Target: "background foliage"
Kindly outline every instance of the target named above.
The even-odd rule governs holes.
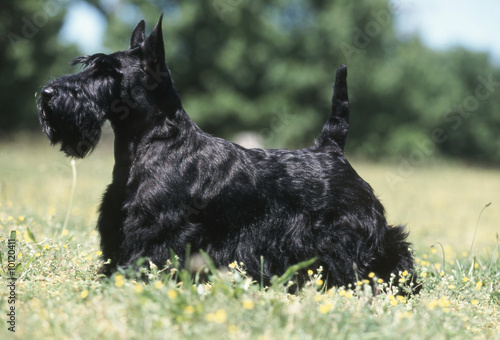
[[[408,160],[419,157],[446,156],[485,162],[500,163],[500,118],[495,109],[500,106],[497,82],[500,78],[500,70],[493,66],[487,55],[458,48],[442,52],[431,51],[416,37],[399,38],[394,31],[394,15],[406,4],[383,0],[356,2],[346,0],[330,1],[269,0],[265,1],[221,0],[193,2],[185,1],[110,1],[86,0],[106,17],[105,49],[109,52],[127,48],[132,27],[143,17],[151,30],[161,11],[165,13],[164,27],[167,61],[187,112],[205,130],[221,137],[232,138],[236,132],[255,131],[267,147],[299,147],[311,145],[329,114],[331,91],[336,67],[342,63],[348,64],[352,117],[348,146],[348,152],[375,158],[391,156]],[[47,2],[30,0],[3,3],[0,24],[2,32],[0,63],[0,99],[3,103],[0,118],[0,133],[4,135],[22,128],[38,129],[33,95],[45,81],[60,74],[78,71],[69,69],[68,62],[77,55],[87,53],[72,46],[62,46],[57,37],[66,13],[67,1],[63,0]]]

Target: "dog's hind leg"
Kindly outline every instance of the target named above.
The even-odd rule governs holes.
[[[335,82],[333,87],[332,106],[331,116],[324,126],[321,134],[318,140],[318,146],[325,146],[334,141],[340,148],[343,151],[345,147],[349,126],[349,113],[350,111],[349,106],[347,82],[347,69],[346,65],[340,65],[337,70]]]

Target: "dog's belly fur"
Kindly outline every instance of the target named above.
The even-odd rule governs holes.
[[[125,186],[123,203],[115,206],[121,210],[112,216],[122,214],[126,228],[119,252],[122,256],[114,261],[119,265],[131,265],[140,257],[148,257],[159,266],[165,265],[172,249],[183,261],[187,243],[193,253],[203,249],[218,267],[223,267],[234,261],[243,262],[251,276],[269,278],[274,274],[281,274],[291,265],[317,257],[316,267],[322,265],[327,274],[338,273],[328,278],[330,284],[347,284],[356,279],[352,264],[356,263],[358,275],[363,276],[376,269],[376,260],[385,249],[384,236],[389,229],[385,221],[383,208],[374,195],[370,186],[360,178],[343,156],[341,150],[336,146],[316,147],[294,151],[277,149],[273,150],[247,149],[197,131],[190,136],[188,145],[170,145],[164,141],[145,142],[138,159],[131,166],[133,173],[149,174],[136,179],[133,175],[121,184]],[[99,224],[99,229],[106,229],[108,221],[102,220]],[[389,278],[392,269],[377,275]],[[111,205],[104,198],[103,207]],[[103,245],[112,243],[103,240]],[[262,268],[261,255],[264,260]]]

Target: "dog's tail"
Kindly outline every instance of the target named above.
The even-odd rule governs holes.
[[[332,106],[331,116],[324,126],[321,134],[318,140],[318,146],[325,146],[331,143],[332,141],[338,145],[341,149],[343,151],[345,147],[349,126],[349,112],[350,112],[348,99],[347,76],[347,66],[342,64],[338,67],[335,82],[333,87]]]

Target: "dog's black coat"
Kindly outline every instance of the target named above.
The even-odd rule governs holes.
[[[328,285],[346,285],[367,276],[371,271],[387,282],[391,276],[405,270],[413,273],[413,260],[403,227],[388,227],[381,204],[376,198],[371,187],[359,177],[343,155],[348,130],[349,112],[345,65],[338,68],[335,82],[331,116],[313,147],[296,151],[248,149],[204,133],[187,115],[174,88],[165,60],[160,18],[151,35],[146,38],[144,20],[137,25],[132,35],[130,49],[107,55],[99,54],[77,58],[74,62],[83,64],[85,68],[81,73],[56,79],[43,86],[38,107],[41,124],[52,143],[61,143],[61,150],[72,157],[84,157],[97,144],[102,123],[107,119],[111,122],[115,135],[115,162],[112,182],[104,193],[98,224],[104,261],[110,259],[103,272],[110,275],[118,266],[133,266],[139,258],[146,257],[159,266],[164,266],[173,249],[183,265],[188,243],[193,251],[205,250],[217,266],[225,266],[234,261],[243,262],[251,276],[268,281],[272,275],[284,273],[289,266],[313,258],[317,259],[313,267],[323,266]],[[264,260],[261,272],[261,255]]]

